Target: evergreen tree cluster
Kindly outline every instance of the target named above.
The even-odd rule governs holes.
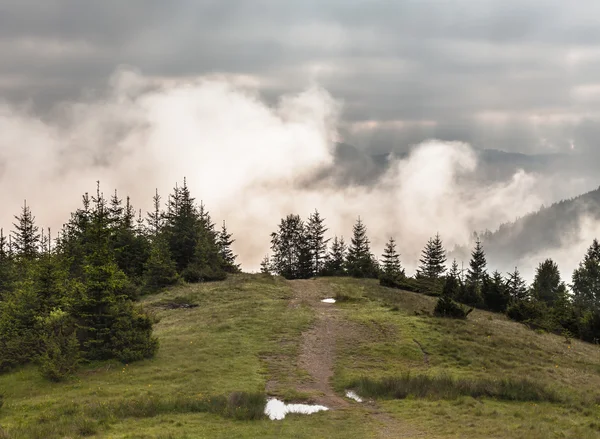
[[[531,327],[576,337],[595,343],[600,342],[600,244],[594,239],[583,260],[572,275],[571,295],[561,278],[558,266],[552,259],[547,259],[538,265],[533,282],[529,287],[517,268],[504,276],[497,271],[488,274],[486,268],[487,263],[481,241],[477,239],[471,257],[467,274],[463,277],[456,261],[453,261],[452,267],[445,278],[437,309],[449,309],[456,312],[453,316],[460,315],[454,302],[495,312],[505,313],[511,319],[525,323]]]
[[[271,245],[272,255],[264,259],[261,264],[261,272],[266,273],[272,272],[288,279],[304,279],[319,275],[324,276],[347,276],[377,278],[380,270],[378,262],[371,251],[366,227],[359,217],[353,228],[353,236],[348,247],[343,238],[335,236],[329,245],[330,239],[325,239],[326,228],[324,221],[317,210],[304,222],[299,215],[291,214],[281,220],[277,231],[271,234]]]
[[[174,187],[163,212],[160,196],[156,192],[153,208],[144,218],[140,212],[135,210],[129,198],[122,200],[116,192],[107,200],[98,187],[94,195],[85,194],[82,198],[82,206],[76,210],[54,240],[50,230],[39,229],[29,206],[25,203],[20,214],[16,216],[12,233],[6,234],[0,229],[0,367],[0,372],[25,363],[37,362],[43,375],[52,380],[62,379],[74,371],[80,362],[111,359],[129,362],[154,356],[159,343],[152,333],[152,318],[135,302],[140,293],[155,291],[183,279],[189,282],[223,279],[227,274],[240,271],[230,244],[234,242],[225,224],[217,231],[205,206],[195,204],[184,179],[184,185]]]

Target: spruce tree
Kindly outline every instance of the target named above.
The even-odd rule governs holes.
[[[215,229],[209,213],[206,209],[203,203],[201,203],[198,212],[198,220],[196,229],[197,237],[197,242],[193,258],[188,267],[183,273],[184,279],[189,282],[208,281],[222,280],[226,278],[226,265],[220,253],[218,241],[218,234]]]
[[[348,249],[346,261],[346,267],[349,274],[354,277],[377,277],[378,273],[378,267],[374,256],[370,250],[370,242],[367,236],[367,231],[366,227],[359,217],[353,227],[353,235],[351,239],[351,244]]]
[[[240,268],[239,264],[236,264],[236,260],[237,256],[233,252],[231,248],[231,244],[236,241],[232,238],[232,234],[227,231],[226,225],[225,221],[223,221],[221,230],[218,236],[218,240],[219,252],[224,262],[224,270],[230,273],[235,273],[240,272]]]
[[[156,189],[155,194],[153,198],[153,208],[152,212],[147,212],[147,218],[148,230],[150,235],[153,239],[159,235],[163,231],[165,216],[161,209],[161,198],[158,192],[158,189]]]
[[[516,302],[527,301],[530,297],[529,292],[526,284],[519,272],[516,266],[515,269],[512,273],[508,273],[508,278],[506,282],[506,288],[508,295],[511,299],[511,301]]]
[[[399,255],[396,250],[396,243],[393,237],[390,237],[385,247],[384,252],[382,256],[382,261],[381,268],[384,275],[393,277],[404,276],[404,270],[401,265]]]
[[[10,236],[7,238],[2,229],[0,229],[0,302],[2,301],[4,296],[13,289],[14,283],[16,279],[15,263],[12,256],[9,242]]]
[[[453,299],[459,299],[462,287],[462,283],[460,274],[460,270],[457,263],[455,258],[447,275],[445,280],[443,289],[442,294],[449,297]]]
[[[199,238],[198,229],[198,224],[200,220],[197,208],[186,184],[186,179],[182,187],[175,186],[173,192],[169,198],[168,210],[166,220],[166,227],[169,240],[170,251],[177,266],[178,272],[183,272],[191,263],[196,253]]]
[[[31,259],[37,256],[38,252],[38,248],[40,241],[40,236],[39,229],[35,224],[35,217],[33,216],[29,207],[25,200],[21,215],[15,217],[18,223],[12,223],[16,230],[12,233],[15,250],[18,256]]]
[[[579,265],[577,269],[573,271],[572,280],[573,300],[575,305],[580,309],[596,310],[600,313],[600,243],[595,238],[587,251],[583,261]]]
[[[310,215],[306,225],[306,234],[312,261],[312,271],[315,275],[319,275],[322,273],[327,254],[327,244],[330,239],[324,239],[325,232],[328,230],[324,225],[324,220],[316,209],[315,212]]]
[[[270,274],[271,272],[271,264],[269,255],[266,255],[261,262],[260,267],[260,272],[264,274]]]
[[[9,246],[7,237],[4,233],[3,229],[1,227],[0,230],[0,262],[7,260],[9,257]]]
[[[422,252],[422,257],[420,260],[421,265],[419,267],[417,271],[417,276],[432,280],[437,280],[446,270],[445,264],[446,260],[445,252],[442,241],[438,233],[434,238],[430,238],[426,246]]]
[[[335,236],[325,262],[323,274],[329,276],[342,276],[346,275],[345,264],[347,249],[343,237],[339,238]]]
[[[155,291],[159,289],[176,283],[178,279],[176,265],[171,256],[168,244],[164,237],[157,237],[152,243],[148,260],[144,263],[144,286],[147,291]]]
[[[534,298],[550,305],[552,305],[563,296],[566,290],[564,283],[560,280],[560,274],[558,266],[552,259],[546,259],[544,262],[540,263],[536,270],[536,272],[532,286],[532,293]]]
[[[304,223],[298,215],[291,214],[281,220],[278,231],[271,234],[271,247],[273,254],[271,267],[274,272],[288,279],[294,279],[310,277],[312,273],[306,273],[307,243]]]
[[[487,281],[487,283],[483,289],[483,300],[486,307],[488,310],[496,312],[505,312],[508,306],[510,299],[510,294],[505,281],[500,272],[496,270]]]
[[[471,259],[469,265],[470,265],[466,277],[467,283],[474,285],[480,291],[483,280],[486,275],[486,266],[487,264],[485,254],[481,242],[478,237],[476,241],[475,247],[471,254]]]

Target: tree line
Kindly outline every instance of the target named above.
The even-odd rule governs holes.
[[[231,247],[233,240],[225,225],[217,229],[204,205],[195,202],[184,179],[183,186],[176,185],[163,208],[158,191],[153,198],[153,209],[144,216],[134,208],[129,197],[121,199],[116,191],[107,200],[98,186],[95,195],[83,194],[81,207],[75,210],[54,239],[50,229],[39,228],[27,202],[16,217],[12,232],[5,234],[0,228],[0,373],[21,364],[37,363],[43,376],[57,381],[73,373],[80,363],[98,360],[117,359],[125,363],[154,356],[158,348],[158,340],[152,334],[153,319],[136,301],[139,296],[182,281],[193,282],[220,280],[240,270]]]
[[[297,215],[291,214],[281,220],[276,231],[271,234],[271,255],[266,255],[261,264],[261,272],[274,273],[289,279],[305,279],[317,276],[348,276],[379,279],[381,285],[440,297],[434,311],[437,316],[464,318],[470,312],[463,305],[505,314],[512,319],[537,328],[596,343],[600,341],[600,244],[594,239],[578,268],[572,273],[572,282],[568,287],[561,279],[559,268],[553,260],[547,259],[538,265],[532,285],[527,285],[516,266],[511,273],[488,272],[485,253],[481,240],[477,237],[467,270],[459,268],[457,261],[453,260],[448,270],[446,253],[439,233],[429,239],[423,250],[415,276],[407,276],[402,266],[395,239],[390,237],[379,260],[372,252],[366,226],[359,217],[353,227],[351,240],[348,246],[343,237],[325,238],[327,229],[319,211],[314,211],[305,222]]]

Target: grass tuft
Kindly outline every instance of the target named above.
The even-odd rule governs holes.
[[[509,378],[501,379],[479,378],[454,378],[446,374],[435,376],[423,374],[414,375],[408,372],[396,377],[389,377],[378,380],[367,378],[362,378],[352,383],[350,387],[363,397],[396,399],[421,398],[451,400],[463,396],[492,398],[508,401],[533,402],[549,402],[556,403],[565,402],[558,393],[540,384],[525,378],[517,379]]]

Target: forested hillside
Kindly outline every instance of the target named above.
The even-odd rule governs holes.
[[[39,227],[29,206],[25,202],[10,234],[0,230],[0,373],[28,363],[36,363],[44,377],[56,381],[64,379],[75,372],[80,364],[98,360],[117,359],[126,363],[154,356],[160,344],[152,332],[153,320],[137,302],[140,296],[183,281],[190,283],[225,279],[227,274],[240,271],[230,247],[233,240],[224,223],[220,231],[216,230],[208,212],[202,204],[197,205],[185,184],[176,187],[168,197],[164,211],[158,193],[154,196],[154,209],[145,216],[135,210],[128,196],[123,202],[116,191],[108,200],[102,193],[99,184],[95,195],[83,194],[81,207],[75,211],[53,240],[52,232]]]
[[[488,253],[496,260],[518,260],[526,254],[541,253],[544,249],[557,248],[564,242],[568,242],[572,236],[577,234],[580,220],[586,216],[592,219],[600,219],[600,188],[574,198],[558,202],[517,220],[513,223],[503,224],[494,232],[487,231],[480,236],[487,249]]]

